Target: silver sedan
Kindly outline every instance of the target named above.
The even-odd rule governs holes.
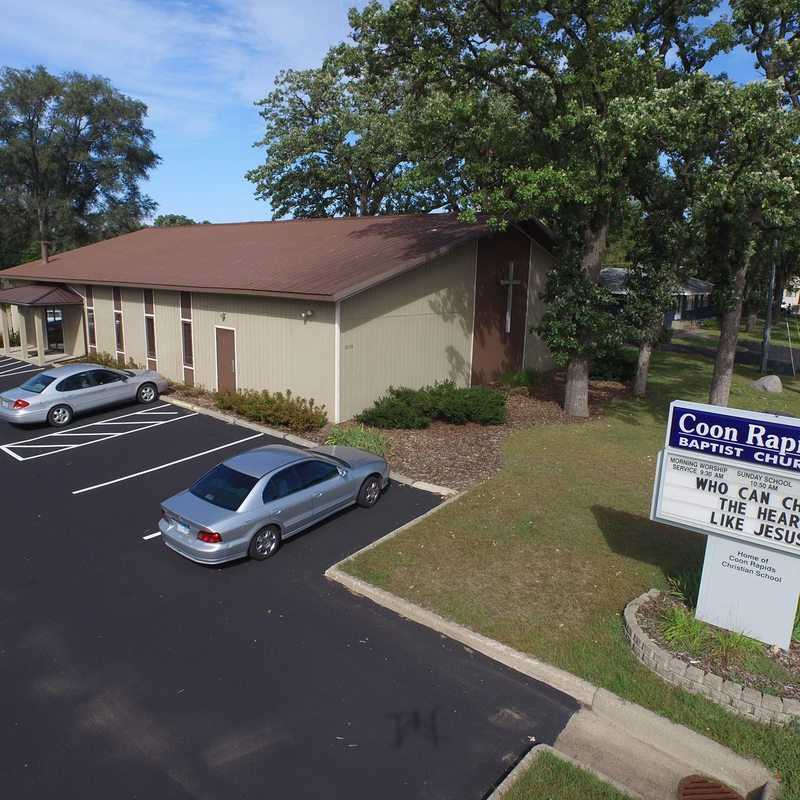
[[[307,450],[281,445],[270,445],[237,455],[210,470],[190,488],[163,501],[159,528],[165,544],[183,556],[201,564],[218,564],[248,556],[259,561],[272,556],[284,540],[349,506],[372,507],[389,483],[388,465],[383,458],[358,449],[346,447],[323,447]]]
[[[75,414],[89,411],[106,405],[127,402],[153,403],[168,386],[166,379],[157,372],[146,370],[113,369],[95,364],[79,363],[46,370],[33,376],[19,387],[0,393],[0,419],[17,424],[48,422],[51,426],[62,427],[69,424]]]

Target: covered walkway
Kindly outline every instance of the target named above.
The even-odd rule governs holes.
[[[87,354],[84,319],[84,300],[78,293],[63,285],[41,284],[31,284],[0,290],[0,335],[2,339],[1,354],[11,356],[43,366],[66,357],[81,356]],[[17,320],[17,330],[13,324],[13,320]]]

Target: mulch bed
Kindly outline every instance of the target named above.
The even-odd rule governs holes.
[[[789,652],[762,644],[764,655],[789,672],[793,677],[792,681],[781,682],[759,673],[749,672],[742,664],[725,663],[710,653],[698,657],[681,651],[665,640],[662,634],[660,621],[670,606],[680,603],[664,594],[639,607],[638,622],[648,635],[661,647],[675,656],[707,672],[711,672],[733,682],[781,697],[800,699],[800,642],[793,642]],[[708,625],[710,629],[715,630],[714,626]]]
[[[563,394],[564,376],[556,375],[530,393],[526,388],[508,391],[507,402],[508,416],[505,424],[496,426],[484,426],[472,423],[461,425],[433,422],[428,428],[419,430],[391,429],[379,431],[390,441],[391,448],[388,458],[393,470],[410,477],[455,489],[462,490],[497,473],[502,468],[504,439],[514,430],[540,424],[575,424],[576,420],[567,417],[559,405]],[[622,384],[610,381],[597,381],[590,384],[590,416],[599,414],[601,405],[613,397],[624,395],[628,389]],[[319,431],[304,435],[316,441],[324,442],[330,425]],[[350,421],[345,426],[358,424]]]

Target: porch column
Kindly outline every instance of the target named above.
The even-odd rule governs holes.
[[[8,355],[10,351],[10,337],[8,313],[8,308],[5,304],[0,307],[0,334],[2,334],[3,345],[1,351],[4,355]]]
[[[18,307],[21,356],[22,360],[29,360],[28,345],[28,308]]]
[[[32,309],[35,332],[37,355],[36,363],[41,366],[45,366],[45,349],[47,340],[45,328],[45,312],[44,308],[37,307]]]

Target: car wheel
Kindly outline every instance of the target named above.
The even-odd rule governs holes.
[[[255,560],[264,560],[275,554],[281,545],[281,537],[280,530],[275,526],[267,526],[255,534],[250,543],[248,550],[249,557]]]
[[[56,427],[62,427],[67,425],[72,420],[73,414],[72,409],[66,405],[57,405],[50,409],[48,413],[47,420],[50,425]]]
[[[380,497],[381,491],[381,486],[382,482],[380,476],[376,475],[371,475],[363,483],[359,491],[357,502],[359,506],[366,508],[374,506]]]
[[[137,395],[137,401],[144,404],[153,403],[158,397],[158,390],[154,383],[145,383],[138,388]]]

